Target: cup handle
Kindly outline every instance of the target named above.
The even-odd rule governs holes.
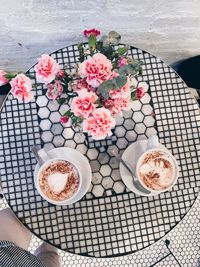
[[[50,158],[45,150],[46,149],[42,149],[38,151],[38,154],[42,162],[43,163],[49,160],[50,160]]]
[[[147,149],[152,149],[157,147],[159,143],[158,136],[157,135],[153,135],[149,137],[148,140],[147,145]]]

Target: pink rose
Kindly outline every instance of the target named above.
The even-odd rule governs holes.
[[[96,89],[92,87],[87,83],[86,78],[81,78],[83,79],[78,79],[80,80],[76,81],[76,83],[72,84],[72,90],[74,91],[78,91],[83,89],[87,89],[89,91],[93,91]]]
[[[38,59],[38,63],[39,64],[35,65],[34,70],[36,71],[36,75],[37,81],[43,83],[47,84],[54,80],[56,76],[60,70],[60,67],[58,63],[50,56],[46,54],[44,54]]]
[[[98,140],[106,138],[106,136],[111,136],[112,134],[111,130],[114,126],[115,127],[116,122],[111,115],[110,111],[104,108],[98,108],[85,120],[83,122],[83,131],[89,133],[92,137],[94,139]]]
[[[60,118],[60,123],[64,124],[68,122],[69,118],[68,116],[64,115]]]
[[[27,102],[31,100],[33,98],[33,94],[31,91],[32,87],[32,83],[31,81],[26,75],[22,74],[18,74],[15,78],[12,79],[10,83],[11,85],[11,93],[14,94],[12,95],[18,99],[18,100]]]
[[[79,116],[85,118],[86,118],[95,110],[96,106],[96,104],[95,103],[98,98],[96,94],[92,92],[89,92],[85,89],[81,89],[83,90],[78,91],[78,96],[73,98],[72,102],[71,103],[71,109],[73,113],[74,111],[75,116]]]
[[[8,79],[4,77],[4,76],[8,73],[3,70],[0,70],[0,86],[1,86],[9,82],[9,80]]]
[[[84,30],[83,34],[84,34],[85,37],[90,37],[92,35],[97,37],[97,36],[101,34],[101,33],[99,30],[95,29],[90,29],[88,30]]]
[[[141,99],[145,94],[145,88],[141,87],[138,87],[136,90],[136,97],[137,99]]]
[[[120,57],[118,61],[118,66],[121,67],[128,64],[127,59],[122,57]]]
[[[105,100],[104,105],[104,107],[108,109],[109,111],[110,109],[110,111],[113,116],[116,115],[122,115],[122,111],[125,110],[129,110],[130,108],[130,97],[127,98],[119,97],[117,98],[116,98]]]
[[[61,83],[61,81],[57,80],[56,79],[54,84],[52,83],[47,85],[48,90],[47,91],[47,95],[49,99],[55,100],[61,96],[63,92],[63,87]]]
[[[108,80],[110,77],[112,73],[112,64],[111,62],[107,57],[100,53],[97,53],[91,58],[81,63],[78,70],[79,74],[82,78],[86,77],[86,79],[87,83],[93,87],[97,87],[104,81]]]

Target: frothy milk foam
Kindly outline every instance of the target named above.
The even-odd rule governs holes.
[[[144,155],[140,161],[138,169],[139,171],[139,175],[144,184],[150,189],[157,191],[163,190],[168,188],[174,181],[176,174],[176,166],[173,159],[172,158],[169,154],[159,150],[154,150],[149,152],[148,152]]]
[[[61,191],[65,188],[68,178],[69,174],[55,173],[52,174],[47,177],[48,184],[51,189],[56,193],[62,192]]]

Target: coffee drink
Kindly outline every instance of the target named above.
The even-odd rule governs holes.
[[[63,160],[56,160],[49,163],[50,164],[47,163],[41,171],[39,175],[39,184],[42,191],[49,199],[56,201],[66,200],[70,198],[75,194],[78,189],[80,181],[78,172],[74,165],[67,161]]]
[[[151,190],[157,191],[161,191],[166,189],[168,188],[173,184],[176,177],[176,165],[174,161],[174,160],[170,154],[162,150],[153,150],[148,152],[146,152],[140,160],[138,166],[138,173],[139,177],[146,187],[147,187]]]

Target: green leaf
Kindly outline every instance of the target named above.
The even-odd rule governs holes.
[[[98,89],[101,88],[109,90],[113,89],[113,86],[115,86],[115,82],[112,80],[108,80],[104,82],[98,87]]]
[[[109,97],[109,91],[105,90],[102,90],[100,91],[103,98],[104,97],[106,99],[110,98]]]
[[[131,94],[131,98],[133,101],[137,99],[136,96],[136,91],[132,91]]]
[[[102,36],[101,40],[100,38],[100,42],[101,42],[103,47],[109,47],[110,45],[110,41],[108,36]]]
[[[72,122],[72,124],[76,127],[80,125],[81,122],[82,124],[83,118],[82,117],[76,116],[74,114],[71,110],[67,110],[63,115],[64,116],[66,116],[70,118]]]
[[[127,76],[123,74],[119,76],[114,79],[116,82],[117,88],[120,88],[124,86],[127,82]]]
[[[71,116],[72,123],[75,127],[80,126],[81,122],[82,124],[83,118],[78,116],[72,115],[74,116]]]
[[[109,93],[111,89],[112,90],[114,88],[115,84],[116,83],[112,81],[114,80],[108,80],[104,82],[97,88],[97,89],[100,94],[106,99],[110,98],[109,97]]]
[[[126,45],[125,47],[121,47],[117,49],[117,53],[121,56],[128,52],[128,48],[129,49]]]
[[[9,72],[3,76],[7,79],[10,80],[15,77],[18,73],[14,72]]]
[[[108,39],[108,36],[104,35],[103,35],[99,41],[102,42],[106,39]]]
[[[73,81],[73,77],[69,74],[65,72],[65,76],[63,80],[65,83],[69,83],[67,82]]]
[[[113,58],[114,49],[113,47],[109,45],[109,46],[104,47],[102,42],[100,41],[98,41],[96,47],[97,50],[101,53],[105,55],[108,59],[112,60]]]
[[[94,104],[98,105],[97,106],[97,108],[99,108],[103,106],[103,100],[100,96],[95,102]]]
[[[58,103],[62,105],[63,104],[68,100],[65,98],[61,98],[57,100]]]
[[[102,99],[99,97],[95,102],[94,104],[98,104],[96,105],[102,104]]]
[[[85,57],[84,52],[84,48],[83,43],[78,43],[77,48],[78,46],[79,54],[79,61],[82,62],[84,61]]]
[[[110,31],[108,36],[111,44],[115,45],[119,43],[121,39],[121,37],[118,33],[114,31]]]
[[[68,84],[64,83],[62,83],[63,89],[64,94],[65,93],[68,93]]]
[[[111,45],[115,45],[119,43],[121,39],[121,37],[118,33],[114,31],[110,31],[107,37],[105,34],[100,40],[101,43],[102,41],[103,47],[107,47]]]
[[[74,114],[74,113],[70,111],[72,110],[67,110],[63,115],[64,116],[72,117]]]
[[[134,75],[141,74],[142,70],[142,66],[143,62],[141,61],[133,61],[133,63],[126,65],[123,66],[119,68],[119,73],[122,74],[130,75],[130,74]]]
[[[108,99],[109,97],[109,91],[111,90],[100,88],[98,90],[100,94],[101,94],[103,98]]]
[[[67,97],[69,98],[67,99],[73,98],[79,95],[75,92],[68,92]]]
[[[82,122],[83,120],[84,119],[80,117],[76,117],[76,121],[78,124]]]
[[[112,90],[114,90],[122,87],[126,84],[127,80],[127,79],[126,75],[123,74],[111,80],[108,80],[102,83],[97,89],[98,92],[106,99],[110,98],[109,97],[109,92]]]
[[[121,38],[120,34],[115,31],[110,31],[108,35],[110,37],[108,38],[120,39],[121,39]]]

